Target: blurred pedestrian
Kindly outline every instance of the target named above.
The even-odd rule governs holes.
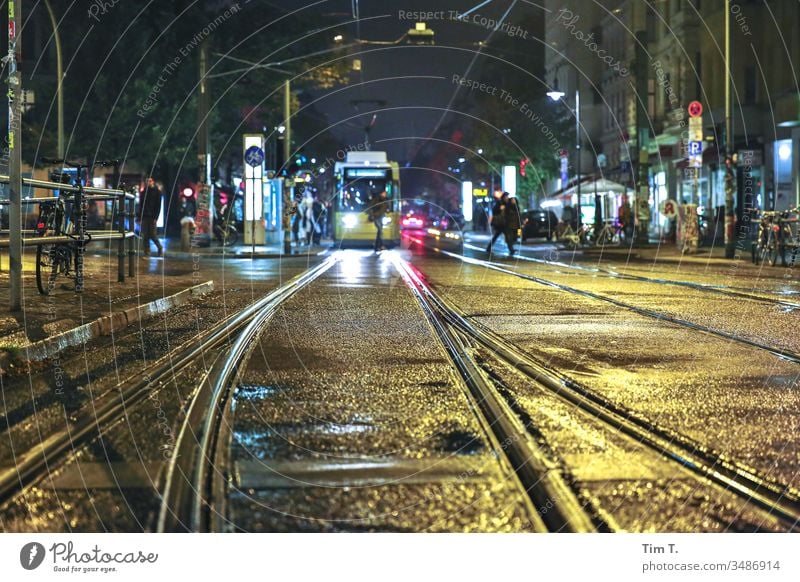
[[[493,245],[500,236],[504,234],[505,230],[505,206],[508,200],[509,196],[508,192],[503,192],[497,191],[494,193],[495,199],[491,211],[491,217],[490,224],[493,232],[493,236],[487,247],[486,252],[491,254]]]
[[[307,247],[311,245],[313,229],[312,208],[312,196],[309,194],[304,197],[300,207],[300,211],[302,214],[302,219],[303,239]]]
[[[313,245],[319,245],[321,241],[321,238],[325,223],[325,208],[319,199],[318,195],[313,198],[311,206],[311,224]]]
[[[633,231],[633,219],[627,196],[623,195],[621,199],[621,204],[618,210],[618,222],[620,230],[625,240],[629,240],[631,238]]]
[[[301,205],[297,202],[292,209],[292,221],[291,225],[292,239],[296,247],[300,247],[300,227],[303,219],[301,215]]]
[[[509,251],[509,256],[513,256],[515,251],[514,246],[517,240],[521,223],[517,201],[516,197],[510,196],[507,201],[504,211],[504,231],[506,243]]]
[[[383,220],[389,209],[388,195],[385,189],[378,194],[370,198],[369,207],[367,211],[369,219],[375,226],[376,230],[375,248],[374,249],[376,253],[385,249],[383,239]]]
[[[147,179],[146,187],[140,192],[140,232],[143,243],[143,257],[150,257],[150,241],[154,243],[158,251],[158,257],[163,256],[163,247],[157,235],[157,222],[160,214],[163,194],[161,187],[157,184],[152,176]]]

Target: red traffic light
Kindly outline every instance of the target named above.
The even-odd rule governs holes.
[[[181,193],[183,197],[188,199],[193,198],[195,197],[195,193],[194,188],[193,188],[189,186],[183,188]]]

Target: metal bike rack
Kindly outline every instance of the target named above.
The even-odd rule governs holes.
[[[136,196],[122,190],[91,187],[83,187],[83,196],[77,196],[75,202],[80,212],[76,227],[77,235],[73,237],[67,236],[55,236],[23,237],[36,231],[23,230],[22,246],[36,246],[45,244],[78,243],[78,252],[82,255],[83,246],[92,241],[118,240],[118,282],[125,282],[125,256],[128,255],[128,277],[135,277],[135,240],[134,223]],[[112,217],[116,215],[119,223],[116,230],[91,231],[84,228],[86,221],[85,201],[115,201]],[[73,185],[27,178],[23,178],[23,186],[52,191],[79,193],[80,189]],[[58,200],[58,197],[43,197],[25,198],[20,201],[24,205],[37,205]],[[0,230],[0,249],[10,247],[10,240],[6,237],[8,230]],[[80,281],[76,281],[76,292],[81,292],[83,286],[82,275]],[[8,184],[10,178],[6,175],[0,175],[0,183]],[[11,203],[7,200],[0,200],[0,207]],[[127,253],[125,246],[126,239],[128,243]]]

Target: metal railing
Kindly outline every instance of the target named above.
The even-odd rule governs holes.
[[[36,246],[46,244],[65,244],[76,243],[82,247],[93,241],[118,241],[118,282],[125,282],[125,255],[128,255],[128,277],[135,276],[135,238],[134,225],[136,197],[132,194],[119,189],[84,187],[80,199],[75,201],[79,213],[77,235],[25,237],[36,232],[26,228],[21,231],[23,249],[27,246]],[[83,227],[86,223],[86,203],[90,201],[112,201],[112,230],[90,230]],[[23,186],[52,191],[78,193],[82,190],[73,185],[27,178],[22,178]],[[59,197],[28,197],[21,200],[22,205],[38,205],[59,200]],[[0,249],[8,248],[10,244],[8,229],[0,229]],[[0,175],[0,184],[8,184],[10,178],[6,175]],[[11,204],[9,200],[0,200],[0,207]],[[76,293],[83,287],[76,285]],[[113,229],[116,219],[116,230]]]

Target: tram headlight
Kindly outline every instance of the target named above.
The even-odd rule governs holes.
[[[342,222],[345,228],[352,228],[356,227],[358,223],[358,217],[354,214],[347,214],[342,217]]]

